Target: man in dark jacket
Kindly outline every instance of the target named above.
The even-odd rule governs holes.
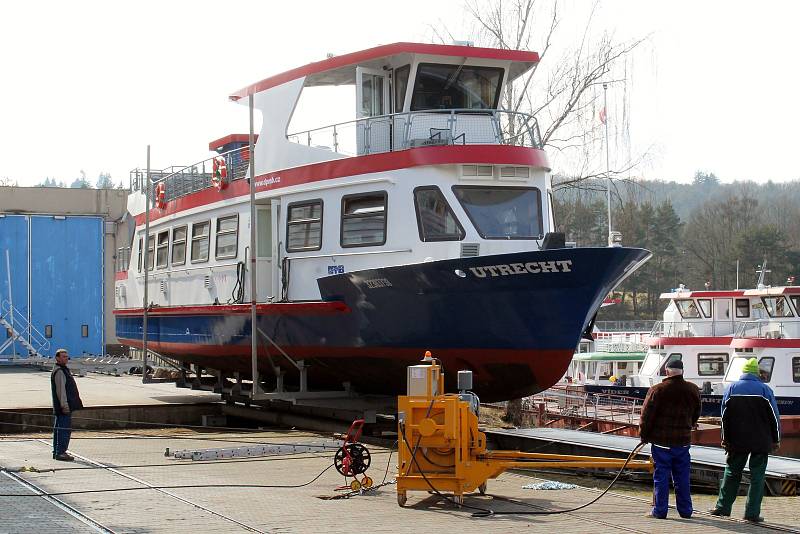
[[[760,513],[764,490],[765,474],[769,453],[777,450],[780,444],[780,421],[776,400],[770,387],[763,383],[759,377],[759,368],[757,358],[750,358],[743,367],[743,373],[739,380],[729,385],[723,396],[722,405],[722,444],[727,453],[726,466],[715,508],[709,512],[713,515],[729,516],[738,491],[744,467],[749,457],[750,482],[745,509],[744,519],[756,523],[764,521]]]
[[[652,444],[651,452],[655,467],[653,478],[654,486],[653,507],[649,515],[661,519],[666,518],[668,512],[669,484],[672,479],[675,490],[677,510],[682,518],[691,518],[693,510],[690,489],[690,453],[691,431],[696,424],[700,414],[700,392],[697,386],[683,379],[683,365],[681,360],[673,360],[666,365],[667,377],[660,383],[650,388],[644,401],[640,423],[640,437],[643,442]]]
[[[62,348],[57,350],[55,358],[56,364],[51,375],[51,392],[55,419],[53,439],[53,458],[62,461],[74,461],[73,457],[66,452],[69,444],[71,433],[71,415],[75,411],[83,408],[75,380],[67,366],[69,358],[67,350]]]

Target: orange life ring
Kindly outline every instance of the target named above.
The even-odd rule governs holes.
[[[154,193],[154,201],[156,207],[162,210],[166,208],[166,200],[165,185],[163,181],[157,184]]]
[[[227,173],[227,168],[225,158],[221,156],[217,156],[213,158],[213,165],[211,181],[213,186],[219,191],[223,190],[228,186]]]

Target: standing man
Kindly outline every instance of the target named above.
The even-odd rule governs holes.
[[[677,510],[682,518],[691,518],[693,510],[690,489],[690,453],[691,431],[696,424],[700,414],[701,404],[699,387],[683,379],[683,364],[681,360],[673,360],[666,365],[667,377],[660,383],[650,388],[644,402],[640,422],[640,435],[642,443],[652,443],[651,452],[655,467],[653,478],[654,483],[653,506],[649,516],[661,519],[667,518],[669,503],[669,485],[671,479],[675,489]]]
[[[67,366],[69,356],[66,349],[61,348],[56,351],[56,364],[51,375],[51,388],[53,407],[55,418],[53,441],[53,458],[62,461],[74,461],[73,457],[66,452],[69,444],[71,433],[71,414],[75,411],[83,408],[75,380]]]
[[[744,467],[749,458],[750,482],[745,508],[744,519],[756,523],[765,521],[760,515],[765,480],[765,474],[769,453],[777,450],[780,444],[780,421],[776,400],[770,387],[763,383],[759,376],[759,366],[756,358],[750,358],[745,364],[742,375],[739,380],[729,385],[724,394],[722,402],[722,445],[727,452],[726,467],[721,484],[716,507],[708,513],[719,516],[730,516],[733,503],[737,495]]]

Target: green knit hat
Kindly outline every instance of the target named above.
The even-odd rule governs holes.
[[[759,369],[758,360],[755,358],[748,359],[743,368],[743,372],[751,374],[758,376],[759,374]]]

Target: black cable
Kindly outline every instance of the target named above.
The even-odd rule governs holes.
[[[387,475],[388,477],[388,472],[390,467],[391,459],[394,448],[398,446],[399,442],[400,441],[396,440],[389,450],[389,455],[383,479],[381,483],[382,486],[386,481]]]
[[[236,268],[236,282],[232,290],[231,297],[228,301],[229,304],[241,304],[244,300],[244,287],[245,265],[244,261],[238,261]],[[245,262],[247,259],[247,250],[245,253]]]
[[[489,517],[497,515],[555,515],[565,513],[569,513],[577,511],[592,505],[605,495],[615,484],[628,464],[631,460],[646,443],[640,442],[629,454],[624,463],[606,489],[601,492],[596,498],[582,505],[570,509],[562,510],[547,510],[525,511],[500,511],[486,510],[472,514],[472,517]],[[525,504],[527,507],[532,505]]]
[[[334,466],[333,462],[311,480],[302,484],[290,485],[271,485],[249,484],[214,484],[167,486],[151,486],[120,488],[113,488],[94,490],[79,490],[63,492],[59,492],[32,494],[0,494],[0,497],[47,497],[82,494],[105,493],[128,491],[155,490],[190,489],[213,488],[239,488],[292,489],[304,487],[313,483],[317,480],[326,472]]]

